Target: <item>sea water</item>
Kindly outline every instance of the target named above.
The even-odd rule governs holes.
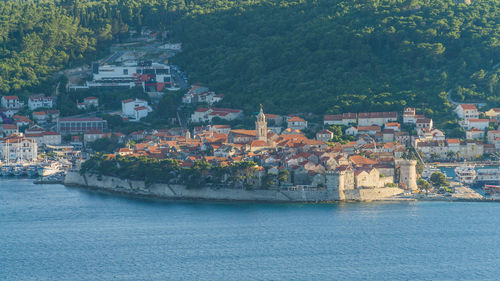
[[[360,203],[325,204],[257,204],[185,202],[143,200],[98,193],[77,188],[68,188],[61,185],[33,185],[30,180],[0,180],[0,280],[498,280],[500,273],[500,203],[436,202]]]

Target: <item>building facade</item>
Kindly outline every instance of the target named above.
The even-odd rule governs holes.
[[[60,118],[57,123],[57,131],[62,134],[79,134],[84,133],[91,130],[103,130],[107,129],[107,121],[100,118]]]

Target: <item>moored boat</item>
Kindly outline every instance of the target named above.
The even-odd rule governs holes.
[[[13,171],[13,175],[16,176],[22,176],[24,173],[24,168],[23,166],[19,164],[19,165],[14,166]]]
[[[460,166],[455,168],[455,172],[456,178],[459,181],[463,184],[470,185],[474,183],[477,175],[476,171],[473,166],[467,165],[465,166]]]
[[[495,195],[500,192],[500,185],[484,185],[483,190],[484,188],[484,193],[487,195]]]
[[[477,174],[475,182],[475,185],[479,187],[486,185],[496,185],[500,186],[500,167],[496,167],[498,168],[485,168],[479,169],[477,170]]]
[[[12,167],[9,165],[4,165],[0,168],[0,172],[1,176],[8,176],[12,175]]]
[[[37,167],[35,166],[30,166],[26,169],[26,173],[28,177],[36,177],[38,173],[37,172]]]
[[[433,173],[437,172],[441,172],[441,170],[433,166],[425,166],[422,173],[422,177],[425,179],[429,179]]]
[[[56,174],[56,173],[61,172],[61,168],[59,164],[60,163],[54,162],[48,165],[43,165],[38,168],[38,175],[44,177],[45,177]]]

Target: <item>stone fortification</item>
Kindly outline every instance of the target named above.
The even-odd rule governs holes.
[[[154,184],[148,186],[142,181],[135,181],[93,174],[87,174],[81,175],[76,171],[69,171],[65,179],[65,184],[89,187],[94,188],[133,195],[146,196],[151,196],[168,199],[216,200],[239,201],[285,202],[325,202],[349,200],[362,201],[381,200],[402,193],[402,189],[394,188],[352,189],[347,191],[337,188],[332,184],[323,189],[317,189],[297,188],[290,190],[271,189],[267,190],[260,189],[256,190],[233,189],[227,188],[211,188],[207,187],[196,189],[189,189],[182,185]]]

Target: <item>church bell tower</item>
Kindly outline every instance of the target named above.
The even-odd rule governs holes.
[[[267,125],[266,118],[263,112],[263,108],[261,104],[260,106],[260,111],[258,115],[257,114],[257,119],[255,123],[256,131],[256,138],[257,140],[261,140],[267,142]]]

